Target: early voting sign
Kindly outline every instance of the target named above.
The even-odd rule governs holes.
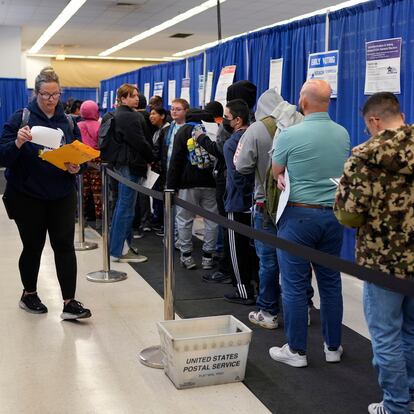
[[[308,65],[307,80],[312,79],[319,79],[327,81],[331,85],[332,91],[331,98],[337,98],[338,70],[338,56],[339,54],[338,49],[334,51],[325,52],[310,54],[309,56]]]
[[[366,42],[366,67],[365,86],[364,91],[365,95],[370,95],[379,92],[391,92],[397,94],[401,94],[400,82],[401,64],[401,50],[402,38],[392,38],[375,41]]]

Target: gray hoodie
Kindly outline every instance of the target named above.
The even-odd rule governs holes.
[[[266,178],[266,174],[271,162],[271,154],[273,143],[273,138],[269,133],[265,125],[260,120],[270,115],[274,117],[278,128],[276,135],[283,129],[289,126],[302,121],[303,117],[300,113],[296,112],[296,106],[291,105],[287,102],[273,89],[269,89],[260,96],[257,105],[257,109],[255,115],[257,121],[250,125],[240,140],[234,158],[235,167],[238,172],[242,174],[250,174],[255,171],[255,202],[261,202],[265,201],[265,194],[264,185]]]

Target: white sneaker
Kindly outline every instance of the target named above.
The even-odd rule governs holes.
[[[269,349],[269,353],[272,359],[277,360],[275,361],[281,362],[294,367],[307,367],[307,359],[306,355],[302,355],[295,353],[291,351],[288,344],[283,345],[285,346],[279,347],[273,347]]]
[[[328,347],[326,343],[324,343],[324,349],[326,362],[334,363],[335,362],[339,362],[341,361],[341,357],[343,353],[343,347],[340,345],[337,350],[332,351],[328,349]]]
[[[181,256],[180,261],[182,266],[187,269],[194,269],[196,266],[196,264],[192,256]]]
[[[278,315],[273,315],[268,312],[261,310],[257,311],[253,311],[249,313],[248,318],[249,316],[249,321],[262,327],[268,329],[276,329],[278,326]]]
[[[379,402],[381,403],[373,403],[368,406],[368,413],[371,414],[389,414],[385,409],[383,403],[383,401]]]
[[[135,250],[130,249],[126,254],[121,256],[118,261],[122,263],[140,263],[148,261],[148,257],[141,255],[134,251]]]

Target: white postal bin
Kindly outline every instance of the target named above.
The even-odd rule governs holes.
[[[231,315],[218,316],[158,322],[158,327],[163,355],[164,371],[178,389],[220,384],[239,381],[244,379],[248,353],[252,332],[247,326]]]

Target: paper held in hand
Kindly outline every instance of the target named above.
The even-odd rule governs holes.
[[[48,148],[52,148],[56,149],[60,147],[61,141],[64,134],[61,129],[56,129],[40,126],[33,126],[31,129],[32,140],[29,142],[36,144],[41,145]]]
[[[67,170],[65,163],[81,164],[96,158],[100,156],[100,151],[94,149],[88,146],[77,140],[76,140],[70,144],[65,145],[57,149],[50,151],[45,152],[40,155],[41,158],[46,161],[65,171]]]

